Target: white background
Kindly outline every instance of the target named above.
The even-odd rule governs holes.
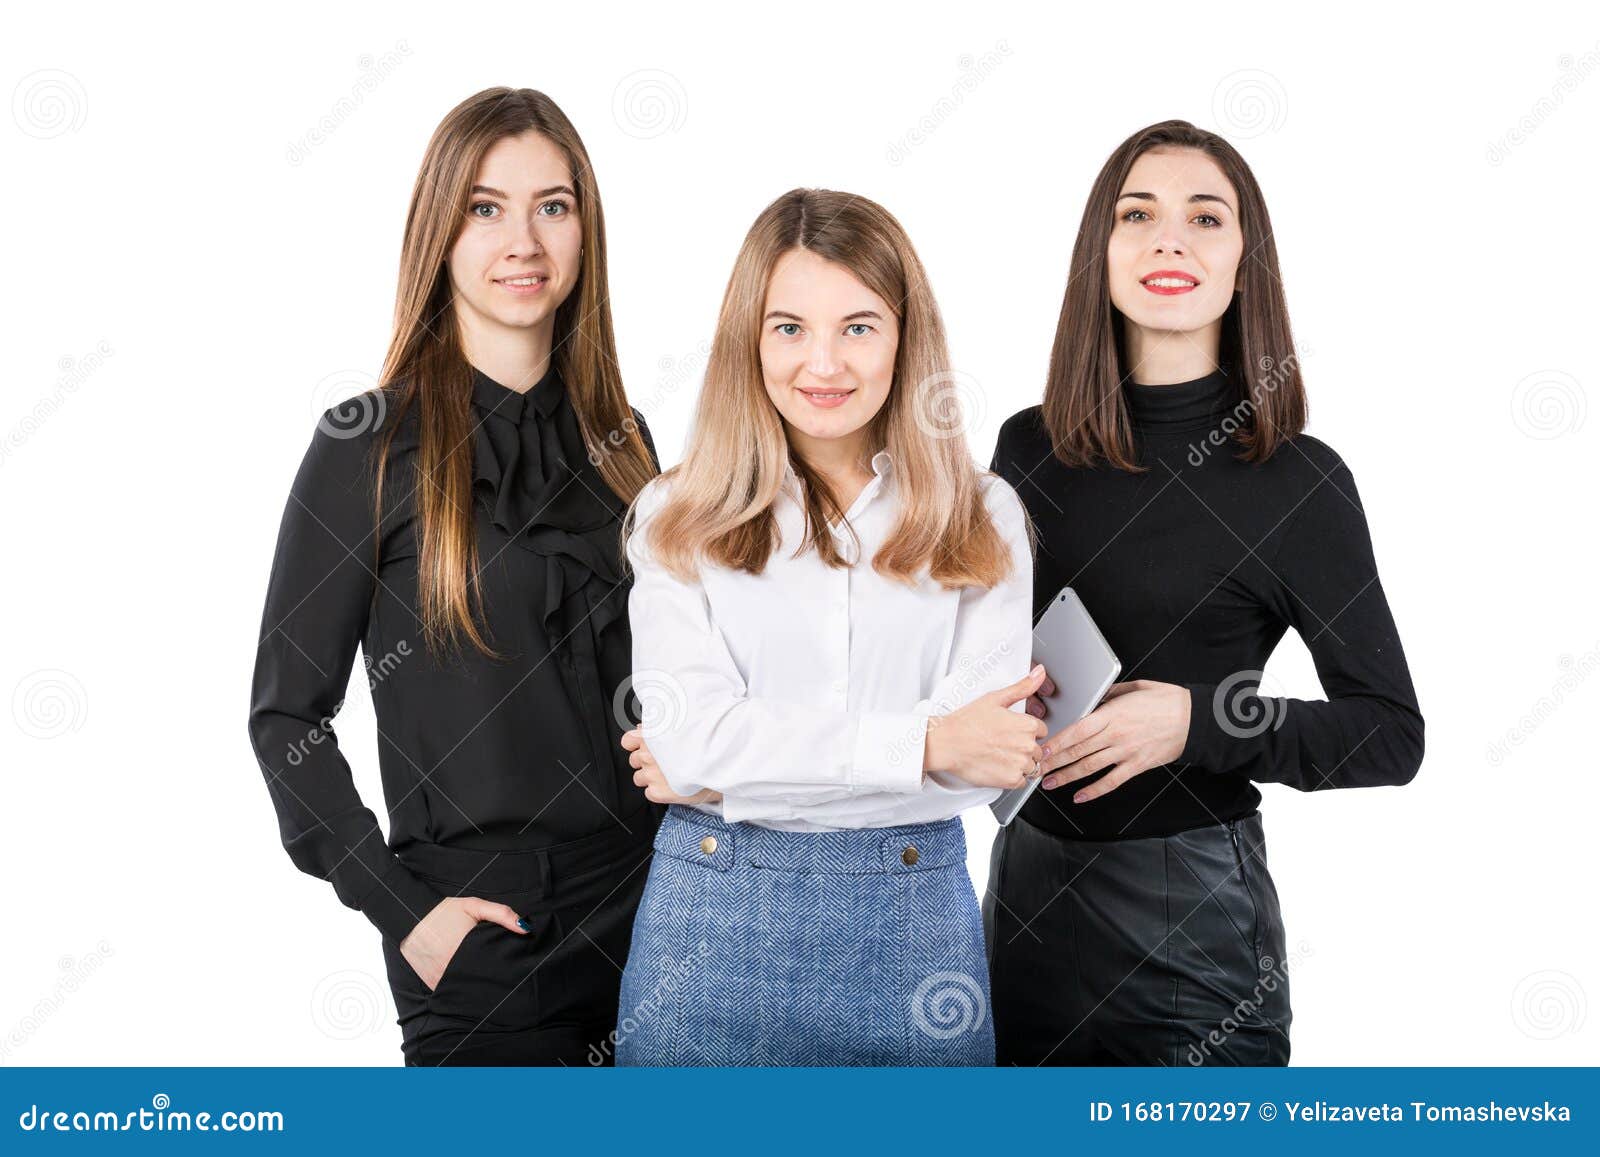
[[[797,184],[846,188],[890,207],[916,242],[948,321],[956,366],[981,384],[972,449],[986,464],[1001,421],[1038,400],[1074,235],[1090,181],[1115,144],[1144,124],[1179,116],[1229,136],[1252,164],[1270,203],[1317,434],[1352,464],[1427,721],[1427,762],[1410,787],[1306,795],[1268,785],[1263,811],[1291,949],[1295,1064],[1593,1064],[1600,1060],[1600,955],[1595,916],[1600,624],[1594,572],[1600,369],[1595,351],[1600,22],[1586,5],[1525,5],[1482,26],[1462,8],[1345,7],[1324,19],[1286,5],[1138,4],[1057,12],[990,2],[980,5],[629,6],[277,6],[252,13],[30,5],[9,15],[0,68],[13,110],[0,125],[4,243],[0,490],[6,539],[0,729],[5,932],[0,954],[0,1064],[399,1064],[398,1039],[375,930],[285,856],[245,727],[251,670],[275,533],[291,479],[322,408],[370,383],[386,345],[404,211],[427,137],[450,106],[491,84],[538,87],[560,102],[587,141],[606,204],[620,367],[669,464],[677,462],[723,285],[744,230],[772,197]],[[382,814],[369,696],[357,677],[338,729],[368,802]],[[1308,654],[1291,636],[1267,672],[1282,693],[1320,697]],[[969,816],[974,882],[983,887],[992,823]]]

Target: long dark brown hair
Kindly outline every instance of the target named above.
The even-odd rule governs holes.
[[[609,300],[603,211],[587,152],[576,130],[555,102],[537,90],[496,87],[479,92],[452,109],[433,133],[414,186],[403,239],[392,337],[379,384],[392,397],[393,421],[374,447],[378,523],[381,527],[384,467],[400,420],[413,405],[418,408],[417,507],[419,550],[418,607],[429,649],[458,648],[462,636],[486,655],[495,655],[474,619],[474,604],[481,605],[477,582],[478,556],[471,496],[473,439],[471,372],[458,332],[446,262],[466,219],[470,189],[485,154],[497,141],[532,130],[543,134],[563,151],[571,172],[581,226],[582,251],[578,281],[556,312],[551,355],[567,389],[587,445],[606,449],[590,455],[608,486],[627,504],[656,473],[626,397],[618,368]]]
[[[1092,466],[1101,461],[1119,469],[1138,472],[1131,423],[1120,385],[1129,372],[1123,358],[1123,318],[1111,302],[1106,260],[1118,197],[1136,159],[1151,150],[1194,149],[1213,159],[1236,190],[1244,246],[1232,301],[1224,314],[1219,360],[1239,391],[1233,409],[1241,460],[1264,462],[1287,439],[1305,429],[1306,397],[1292,337],[1270,220],[1260,186],[1243,158],[1224,138],[1181,120],[1167,120],[1139,130],[1120,144],[1101,168],[1084,207],[1052,350],[1042,412],[1057,457],[1068,466]]]

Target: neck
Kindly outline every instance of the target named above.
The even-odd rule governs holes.
[[[552,356],[553,317],[547,317],[530,327],[506,327],[488,320],[457,304],[456,315],[463,351],[469,363],[497,382],[519,393],[526,393],[548,373]]]
[[[870,471],[864,467],[866,432],[864,428],[836,438],[815,438],[789,425],[788,430],[789,443],[797,457],[822,476],[837,496],[857,490],[865,477],[870,477]]]
[[[1126,328],[1124,363],[1133,367],[1128,377],[1137,384],[1164,385],[1192,381],[1217,371],[1220,348],[1221,323],[1219,319],[1202,329],[1194,331],[1170,331],[1146,329],[1129,323]]]

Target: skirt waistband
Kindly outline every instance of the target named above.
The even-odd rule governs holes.
[[[632,819],[633,831],[618,825],[587,837],[541,848],[505,850],[481,850],[414,840],[396,849],[396,855],[405,866],[436,881],[459,886],[464,894],[529,892],[537,896],[550,896],[569,880],[585,878],[610,865],[622,873],[633,868],[650,847],[654,828],[647,811]]]
[[[927,871],[966,863],[966,834],[959,818],[891,827],[814,832],[799,832],[768,828],[745,822],[730,823],[718,816],[680,805],[671,805],[653,841],[656,852],[726,872],[738,865],[811,873],[896,874]]]

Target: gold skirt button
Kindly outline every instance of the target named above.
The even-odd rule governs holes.
[[[717,839],[713,836],[708,835],[701,840],[700,845],[700,850],[707,855],[712,855],[716,851],[718,844]]]
[[[907,866],[913,866],[919,861],[919,853],[917,848],[913,845],[909,845],[904,848],[901,855],[902,863]]]

